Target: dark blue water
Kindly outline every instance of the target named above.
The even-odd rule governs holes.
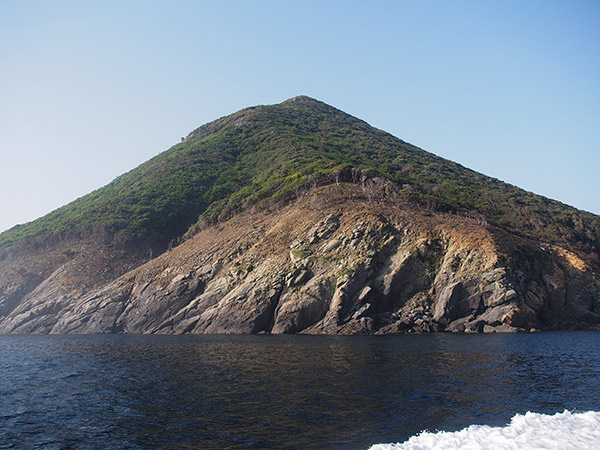
[[[531,411],[552,414],[566,409],[580,411],[600,409],[600,333],[592,332],[496,335],[407,335],[370,337],[284,336],[0,336],[0,448],[49,449],[177,449],[245,448],[360,449],[375,443],[403,441],[422,430],[456,430],[472,424],[504,425],[517,413]]]

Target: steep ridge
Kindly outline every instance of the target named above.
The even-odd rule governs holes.
[[[26,333],[111,332],[148,333],[291,333],[383,333],[409,331],[505,331],[553,328],[591,328],[600,323],[598,269],[600,218],[521,190],[425,152],[321,102],[301,96],[278,105],[249,108],[206,125],[190,133],[184,141],[104,187],[32,223],[20,226],[0,235],[0,332]]]

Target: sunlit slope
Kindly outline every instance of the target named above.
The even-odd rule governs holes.
[[[199,220],[212,221],[228,217],[240,210],[255,204],[292,200],[311,185],[341,182],[361,183],[374,178],[390,180],[390,192],[417,207],[476,217],[483,221],[531,237],[568,246],[596,264],[600,248],[600,217],[525,191],[473,171],[422,150],[326,104],[307,97],[297,97],[277,105],[248,108],[205,125],[194,131],[183,141],[101,188],[37,220],[0,234],[0,252],[66,238],[87,238],[126,246],[141,243],[161,250],[180,237]]]

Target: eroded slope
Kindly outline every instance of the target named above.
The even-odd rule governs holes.
[[[574,254],[561,248],[526,240],[468,218],[416,209],[405,203],[369,196],[360,186],[343,184],[322,187],[280,210],[247,211],[223,223],[208,227],[181,245],[97,290],[81,295],[66,306],[54,295],[60,284],[60,275],[50,278],[0,325],[1,332],[112,333],[388,333],[408,331],[513,331],[571,326],[592,327],[599,323],[600,284],[591,268]],[[31,303],[45,304],[45,311],[36,310]]]

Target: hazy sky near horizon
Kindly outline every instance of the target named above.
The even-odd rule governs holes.
[[[596,0],[458,1],[185,1],[0,1],[0,231],[34,219],[104,185],[176,143],[192,129],[247,106],[277,103],[301,94],[315,97],[421,148],[485,174],[599,215],[600,211],[600,2]]]

